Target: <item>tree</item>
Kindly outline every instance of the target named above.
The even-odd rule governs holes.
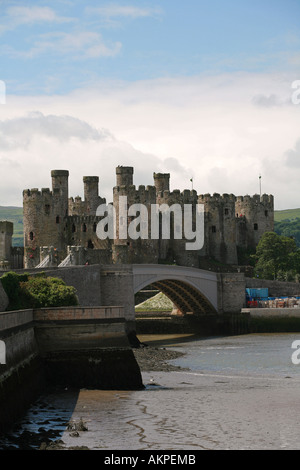
[[[254,256],[256,260],[255,272],[256,276],[266,279],[274,279],[286,277],[291,278],[291,272],[294,278],[296,274],[300,272],[300,252],[294,239],[289,237],[279,235],[274,232],[265,232],[259,242],[256,249],[256,253]]]

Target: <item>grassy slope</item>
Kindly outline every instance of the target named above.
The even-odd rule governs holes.
[[[280,222],[287,219],[291,221],[296,218],[299,217],[300,217],[300,208],[296,209],[288,209],[279,211],[275,211],[274,218],[274,219],[276,222]]]

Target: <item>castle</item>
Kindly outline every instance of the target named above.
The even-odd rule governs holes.
[[[68,184],[69,172],[65,170],[55,170],[51,171],[52,183],[52,191],[48,188],[23,190],[24,250],[24,267],[63,266],[71,264],[150,263],[174,263],[184,266],[202,267],[203,260],[212,259],[228,265],[237,265],[239,261],[239,252],[254,249],[263,233],[274,229],[274,203],[272,195],[236,196],[232,194],[211,194],[197,195],[196,190],[170,191],[170,173],[154,173],[153,185],[136,187],[133,183],[134,168],[119,166],[116,169],[116,185],[113,189],[113,205],[118,219],[120,209],[119,204],[120,196],[127,196],[127,205],[142,204],[149,208],[151,204],[181,205],[188,204],[194,208],[197,204],[204,204],[204,246],[199,250],[185,250],[185,238],[177,239],[174,235],[174,220],[170,239],[165,239],[160,236],[156,239],[146,238],[121,238],[117,229],[114,238],[100,239],[97,234],[97,225],[104,217],[97,214],[97,208],[102,204],[106,204],[106,200],[99,195],[99,178],[95,176],[83,176],[84,192],[84,201],[79,197],[69,197]],[[133,219],[128,216],[128,223]]]

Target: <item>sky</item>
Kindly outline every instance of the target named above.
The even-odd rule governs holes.
[[[231,193],[236,195],[273,194],[276,210],[300,207],[300,0],[294,0],[150,0],[126,0],[106,1],[84,0],[19,1],[0,0],[0,206],[22,206],[22,189],[51,187],[51,169],[69,169],[69,196],[83,196],[83,176],[99,176],[100,195],[112,202],[112,187],[116,184],[115,169],[118,165],[134,166],[134,185],[153,185],[153,172],[169,172],[171,190],[195,189],[198,194]]]

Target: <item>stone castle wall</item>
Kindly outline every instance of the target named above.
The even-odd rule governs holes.
[[[103,216],[96,215],[99,204],[106,204],[106,200],[99,195],[99,178],[95,176],[87,176],[83,178],[84,188],[84,201],[79,197],[68,197],[68,170],[52,170],[52,188],[24,190],[23,195],[24,217],[24,244],[25,250],[24,267],[35,267],[40,261],[40,247],[53,246],[60,254],[58,262],[68,255],[68,246],[83,246],[89,253],[89,263],[93,264],[104,258],[106,263],[154,263],[163,262],[189,266],[200,267],[202,258],[212,258],[224,264],[238,264],[237,248],[254,249],[263,233],[274,229],[274,201],[271,195],[240,196],[236,197],[232,194],[211,194],[197,195],[196,190],[170,191],[170,173],[153,173],[153,185],[136,187],[133,183],[134,168],[119,166],[116,169],[116,185],[113,189],[113,205],[115,210],[117,223],[114,239],[101,240],[97,235],[97,225]],[[199,250],[185,250],[186,239],[177,236],[180,228],[176,225],[175,218],[171,215],[170,237],[164,238],[162,230],[162,216],[160,215],[160,230],[158,239],[153,239],[151,232],[151,208],[153,204],[171,206],[177,203],[182,209],[186,203],[193,207],[193,214],[197,204],[204,204],[205,236],[204,246]],[[139,224],[139,228],[145,235],[134,240],[128,233],[128,228],[138,215],[125,212],[135,204],[143,204],[148,210],[148,224]],[[125,196],[127,200],[127,207],[120,207]],[[193,229],[195,229],[195,214],[193,216]]]

